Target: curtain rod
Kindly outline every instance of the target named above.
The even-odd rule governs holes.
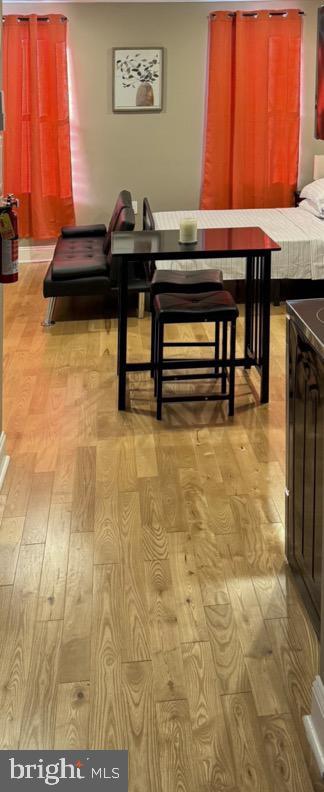
[[[50,17],[46,16],[38,16],[37,19],[38,22],[46,22],[50,21]],[[17,20],[20,22],[28,22],[30,18],[29,16],[17,16]],[[64,16],[60,16],[60,21],[63,22],[68,21],[68,18]],[[2,20],[4,23],[7,17],[3,15]]]
[[[284,11],[273,11],[269,10],[268,12],[269,16],[284,16],[288,15],[289,11],[294,9],[288,9]],[[259,11],[255,10],[257,11],[245,11],[247,12],[242,11],[242,16],[251,17],[257,17],[259,13]],[[232,12],[228,11],[228,16],[232,17],[236,17],[237,12]],[[212,11],[209,16],[212,17],[219,13],[218,11]],[[300,15],[305,15],[305,11],[298,11],[299,16]]]

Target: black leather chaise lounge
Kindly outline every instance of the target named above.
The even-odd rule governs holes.
[[[45,327],[53,324],[53,316],[56,298],[61,297],[99,295],[105,294],[112,289],[116,289],[118,285],[118,271],[112,266],[111,247],[111,232],[116,231],[133,231],[135,226],[135,219],[130,191],[122,190],[118,197],[108,228],[104,224],[84,226],[63,227],[55,249],[54,256],[45,276],[43,286],[43,293],[45,298],[49,298],[49,303],[44,323]],[[134,270],[130,274],[129,289],[137,292],[141,295],[150,288],[144,272]],[[142,300],[141,304],[142,310],[144,306]]]

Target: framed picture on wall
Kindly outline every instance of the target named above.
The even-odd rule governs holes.
[[[113,112],[158,112],[162,110],[163,96],[163,48],[113,48]]]

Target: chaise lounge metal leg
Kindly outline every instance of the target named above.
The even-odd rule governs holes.
[[[51,326],[55,323],[53,319],[53,316],[57,297],[51,297],[48,301],[47,308],[44,321],[42,322],[42,326],[46,327],[50,327]]]
[[[145,293],[143,292],[139,292],[138,297],[138,316],[139,320],[144,318],[145,310]]]

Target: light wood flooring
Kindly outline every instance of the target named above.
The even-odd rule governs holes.
[[[151,382],[147,376],[132,376],[130,409],[122,415],[116,411],[116,319],[57,323],[51,330],[43,330],[42,265],[22,266],[18,285],[5,288],[4,426],[12,459],[0,498],[0,748],[129,748],[130,792],[309,792],[322,789],[306,740],[301,719],[309,711],[311,685],[318,668],[318,644],[293,583],[284,558],[284,420],[285,336],[284,308],[272,309],[271,400],[269,406],[256,406],[242,374],[237,375],[236,418],[229,420],[220,403],[167,405],[161,425],[155,421]],[[129,354],[145,358],[149,340],[149,320],[130,319]],[[207,326],[197,327],[198,338],[206,339]],[[180,336],[193,339],[193,330],[187,327]],[[239,319],[239,342],[243,334]]]

